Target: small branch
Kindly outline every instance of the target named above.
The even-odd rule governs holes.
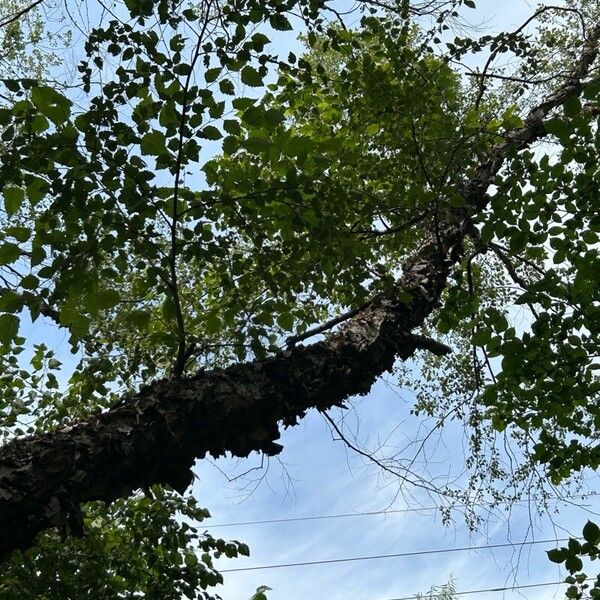
[[[490,245],[490,247],[494,253],[500,260],[502,262],[513,281],[525,290],[529,289],[530,284],[521,277],[517,272],[514,266],[507,255],[495,245]],[[534,316],[538,319],[538,314],[533,305],[529,301],[527,304]]]
[[[4,20],[0,22],[0,28],[4,27],[16,21],[21,17],[32,10],[37,6],[43,2],[43,0],[36,0],[33,3],[25,7],[10,17],[8,17]]]
[[[431,493],[438,494],[443,496],[448,495],[452,498],[451,494],[445,494],[443,490],[434,487],[425,482],[413,472],[406,468],[395,469],[389,466],[372,454],[360,448],[356,444],[349,440],[337,424],[327,412],[321,411],[322,415],[339,437],[339,441],[341,441],[351,450],[357,454],[365,458],[389,474],[400,479],[406,483],[425,490]],[[411,479],[400,471],[404,471],[408,474],[414,476],[416,480]]]
[[[409,220],[399,225],[383,230],[356,231],[356,233],[360,234],[360,239],[365,239],[389,235],[403,231],[412,226],[417,224],[425,219],[429,215],[429,211],[425,210]]]
[[[378,295],[356,308],[330,320],[323,324],[314,328],[308,330],[304,333],[288,337],[285,342],[286,347],[290,348],[299,342],[329,330],[335,326],[355,316],[371,305],[379,295]]]
[[[409,334],[406,339],[413,345],[415,349],[426,350],[437,356],[444,356],[452,353],[452,348],[427,336],[415,334]]]
[[[178,333],[178,344],[177,357],[173,369],[173,376],[180,377],[183,373],[190,355],[187,349],[185,323],[179,293],[177,275],[177,227],[180,216],[177,208],[181,175],[183,164],[183,152],[185,132],[185,124],[189,107],[188,97],[191,80],[195,65],[201,53],[201,48],[205,33],[210,19],[208,15],[212,2],[208,1],[206,5],[206,18],[201,29],[190,65],[190,70],[187,75],[183,89],[182,111],[179,129],[179,139],[175,170],[175,177],[173,195],[173,206],[171,218],[171,249],[169,258],[170,278],[168,285],[175,308]]]
[[[485,73],[469,72],[465,74],[467,77],[499,79],[500,80],[531,85],[538,85],[550,82],[562,76],[560,75],[554,75],[543,78],[535,79],[531,79],[520,77],[497,74],[498,73]]]
[[[573,12],[579,15],[581,20],[581,14],[579,10],[560,6],[548,5],[540,8],[532,15],[522,23],[523,24],[509,35],[513,36],[517,35],[523,31],[530,23],[538,18],[542,14],[548,11],[553,10],[567,12]],[[482,100],[485,90],[484,80],[488,76],[487,72],[493,61],[499,53],[499,49],[492,52],[488,58],[482,70],[482,72],[476,75],[480,78],[478,93],[475,102],[475,108],[478,109]],[[582,19],[584,39],[586,37],[585,30],[585,24]]]
[[[425,165],[425,160],[421,151],[421,147],[417,135],[416,126],[413,118],[411,121],[411,131],[415,149],[419,165],[424,177],[425,181],[429,186],[432,191],[434,186],[430,178],[429,174]]]

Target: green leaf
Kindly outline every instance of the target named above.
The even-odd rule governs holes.
[[[190,568],[194,567],[198,564],[199,560],[197,555],[192,552],[188,552],[190,553],[186,553],[184,561],[186,566]]]
[[[131,324],[135,327],[142,329],[146,327],[150,321],[150,315],[147,311],[140,309],[135,309],[129,312],[125,318],[126,322]]]
[[[27,195],[32,205],[35,206],[38,202],[44,198],[47,192],[48,188],[48,183],[39,177],[34,177],[31,182],[27,186]]]
[[[244,97],[239,97],[232,100],[232,105],[235,109],[240,110],[245,110],[254,105],[256,100],[250,98]]]
[[[567,557],[565,563],[565,567],[572,573],[577,572],[582,570],[583,566],[583,562],[578,556],[571,555]]]
[[[177,308],[175,303],[171,295],[167,295],[162,305],[162,313],[164,318],[168,321],[172,321],[176,319],[177,315]]]
[[[21,252],[19,246],[13,243],[5,243],[0,245],[0,265],[7,265],[13,263],[18,260],[21,255]]]
[[[152,155],[157,156],[166,152],[166,141],[165,136],[162,132],[156,131],[151,131],[143,136],[140,145],[141,152],[145,155]]]
[[[20,284],[23,288],[31,290],[35,290],[39,285],[39,279],[34,274],[30,274],[24,277],[23,277]]]
[[[292,30],[292,26],[286,16],[280,13],[276,13],[271,15],[269,19],[270,24],[272,28],[276,30],[283,31]]]
[[[223,127],[226,132],[233,135],[240,135],[241,129],[239,122],[240,121],[227,119],[223,123]]]
[[[222,147],[223,151],[226,155],[231,155],[235,153],[239,148],[240,144],[238,138],[230,135],[226,137],[223,141]]]
[[[270,587],[263,585],[261,586],[260,586],[256,589],[256,593],[252,596],[250,600],[267,600],[267,596],[266,596],[265,592],[269,591],[272,589]]]
[[[235,91],[235,89],[234,85],[232,81],[227,79],[226,79],[219,81],[219,88],[222,93],[228,95],[234,95]]]
[[[292,314],[287,312],[280,314],[277,318],[277,323],[283,330],[287,331],[291,331],[293,327],[294,322],[294,318]]]
[[[24,301],[22,295],[18,294],[11,290],[7,289],[0,295],[0,310],[6,312],[18,312],[23,309]]]
[[[25,194],[23,189],[19,187],[13,186],[8,186],[3,189],[4,203],[5,208],[8,215],[11,216],[17,213],[21,206],[24,199]]]
[[[0,314],[0,342],[6,344],[10,343],[17,335],[19,330],[19,319],[16,315],[4,313],[6,314]]]
[[[559,549],[553,549],[546,552],[550,561],[559,564],[566,560],[566,553],[564,547]]]
[[[243,145],[249,153],[257,155],[267,151],[270,147],[270,142],[264,139],[256,137],[251,137],[243,141]]]
[[[120,300],[120,293],[115,289],[105,289],[93,294],[89,295],[86,301],[87,306],[89,310],[95,312],[112,308],[118,304]]]
[[[586,524],[583,529],[583,536],[586,541],[591,544],[596,545],[600,542],[600,527],[594,523],[588,520]]]
[[[6,234],[13,237],[20,242],[24,242],[28,240],[31,235],[31,230],[27,227],[16,226],[12,227],[6,227]]]
[[[214,126],[209,125],[209,126],[204,127],[200,133],[200,137],[211,140],[216,140],[221,139],[222,135],[218,128]]]
[[[213,335],[219,332],[222,326],[221,321],[217,313],[213,312],[208,312],[205,317],[205,326],[204,330],[207,335]]]
[[[293,136],[285,143],[284,150],[286,155],[291,156],[300,156],[301,154],[310,152],[312,150],[313,146],[312,140],[310,138],[302,136]]]
[[[241,74],[241,79],[243,83],[252,87],[259,87],[263,85],[263,79],[259,72],[251,66],[247,65],[242,69]]]
[[[512,252],[518,253],[523,250],[526,246],[528,242],[529,236],[527,232],[523,231],[515,231],[511,236],[509,240],[509,246]]]
[[[159,116],[159,122],[161,126],[166,127],[177,127],[180,121],[180,117],[174,107],[171,103],[166,103],[162,110],[160,111]]]
[[[57,125],[63,124],[69,119],[72,102],[53,88],[46,86],[41,86],[32,88],[31,95],[31,100],[33,104],[41,113],[47,117]]]
[[[204,76],[207,83],[210,83],[216,81],[222,70],[221,66],[215,68],[211,68],[206,71]]]
[[[472,343],[477,346],[485,346],[489,340],[491,336],[490,331],[486,328],[480,328],[473,334],[472,339]]]
[[[554,135],[559,138],[560,141],[564,143],[568,143],[572,134],[572,130],[568,123],[561,119],[557,118],[553,118],[545,122],[544,126],[547,132]]]

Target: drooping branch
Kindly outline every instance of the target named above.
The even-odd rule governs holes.
[[[471,216],[488,205],[487,190],[513,148],[522,149],[545,135],[544,119],[555,108],[581,91],[584,79],[596,58],[600,26],[595,28],[566,84],[532,110],[521,128],[515,130],[495,148],[460,190],[468,208],[450,208],[441,214],[436,232],[428,232],[404,267],[394,288],[374,301],[322,341],[307,346],[293,347],[265,360],[239,364],[185,378],[157,381],[104,413],[58,431],[13,440],[0,450],[0,555],[29,546],[42,528],[76,520],[79,503],[94,500],[110,501],[153,483],[166,483],[181,491],[187,487],[192,477],[190,469],[196,458],[227,453],[243,457],[256,450],[271,455],[278,453],[279,424],[294,426],[311,407],[323,411],[343,404],[350,396],[367,393],[377,378],[392,367],[396,359],[408,359],[418,347],[442,350],[412,333],[437,307],[451,269],[462,256],[462,243],[471,226]]]

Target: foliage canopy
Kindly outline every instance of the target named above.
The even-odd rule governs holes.
[[[417,392],[415,411],[440,419],[461,418],[471,435],[473,476],[469,490],[442,489],[446,497],[501,501],[535,484],[543,492],[600,463],[598,354],[600,313],[598,80],[598,10],[592,1],[570,0],[562,7],[541,6],[521,28],[493,35],[452,37],[461,17],[474,9],[474,2],[358,2],[353,23],[322,0],[205,0],[185,6],[169,1],[127,0],[97,22],[78,46],[80,90],[56,83],[17,42],[11,64],[29,67],[29,73],[6,71],[0,103],[0,430],[6,443],[0,451],[0,499],[24,524],[2,551],[30,547],[37,532],[51,525],[69,537],[65,543],[48,531],[25,553],[12,555],[0,585],[23,594],[85,596],[74,574],[89,570],[95,593],[115,598],[136,592],[151,597],[209,597],[203,589],[219,582],[210,555],[247,553],[245,546],[201,536],[174,515],[200,519],[206,514],[161,483],[184,491],[192,459],[207,454],[277,453],[278,424],[293,425],[312,407],[325,411],[370,388],[376,377],[419,350],[426,352],[400,374]],[[74,358],[70,374],[49,343],[32,345],[27,319],[67,329]],[[3,35],[14,38],[20,8],[4,2]],[[273,47],[300,34],[307,47],[278,55]],[[598,538],[587,525],[588,547],[570,547],[571,554],[594,554]],[[577,573],[583,565],[563,552],[549,557]],[[510,471],[502,440],[509,440],[522,463]],[[55,463],[40,468],[45,447],[56,453]],[[59,570],[59,583],[30,575]],[[24,7],[23,17],[39,29],[41,21]],[[475,71],[465,66],[478,55],[487,57]],[[109,478],[104,489],[97,486],[98,473]]]

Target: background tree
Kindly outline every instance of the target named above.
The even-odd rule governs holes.
[[[516,32],[444,42],[450,26],[473,2],[359,4],[365,14],[356,30],[326,21],[340,17],[332,6],[315,1],[206,1],[187,7],[161,2],[127,2],[91,31],[79,66],[85,99],[27,79],[6,79],[7,100],[0,110],[3,146],[0,173],[4,205],[0,251],[3,285],[0,306],[2,432],[7,442],[0,450],[0,526],[11,533],[0,541],[3,553],[30,547],[41,530],[53,526],[64,533],[85,534],[86,515],[102,514],[100,532],[81,541],[103,548],[114,514],[91,501],[109,502],[158,483],[183,492],[191,481],[190,467],[196,457],[279,453],[279,425],[295,425],[311,407],[325,412],[368,390],[377,377],[420,349],[417,412],[462,418],[472,431],[474,478],[462,497],[470,500],[514,498],[533,482],[545,490],[598,463],[597,434],[599,284],[596,119],[598,29],[594,3],[572,2],[561,8],[542,7]],[[78,361],[64,386],[58,359],[46,345],[36,345],[30,365],[19,359],[29,346],[18,330],[25,311],[66,327]],[[270,31],[306,30],[308,56],[275,57],[269,49]],[[122,505],[141,518],[157,502],[168,515],[185,509],[174,493],[156,491]],[[522,467],[508,473],[496,442],[499,432],[516,442]],[[107,566],[113,587],[151,585]],[[461,71],[468,53],[488,51],[482,71]],[[215,580],[208,566],[189,565],[193,586]],[[190,555],[186,533],[173,550],[170,565]],[[514,307],[528,307],[527,326],[516,327]],[[544,139],[557,147],[537,156],[533,146]],[[496,64],[505,55],[518,65],[509,72]],[[446,497],[461,498],[459,489],[442,489]],[[225,543],[202,538],[209,550]],[[537,35],[524,27],[542,20]],[[419,27],[432,15],[435,26]]]

